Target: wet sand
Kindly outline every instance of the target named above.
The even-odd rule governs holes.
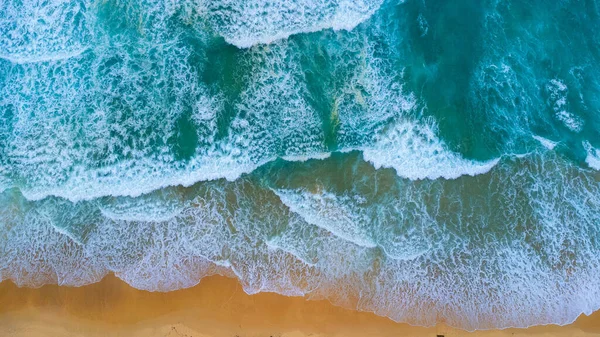
[[[162,337],[243,337],[364,336],[396,336],[434,337],[441,335],[446,337],[461,336],[475,337],[542,336],[600,336],[600,313],[581,317],[573,324],[566,326],[544,326],[525,329],[515,329],[480,331],[471,333],[441,325],[432,328],[414,327],[368,313],[349,310],[334,306],[327,301],[309,301],[299,297],[287,297],[271,293],[247,295],[234,279],[218,276],[209,277],[193,288],[165,293],[153,293],[135,289],[113,276],[107,276],[102,282],[79,288],[48,285],[38,289],[20,288],[7,281],[0,283],[0,336],[38,337],[42,336],[55,337],[93,336]]]

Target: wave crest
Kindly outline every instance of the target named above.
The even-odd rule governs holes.
[[[350,30],[370,17],[382,4],[382,0],[337,1],[327,0],[304,0],[296,1],[274,0],[255,0],[245,1],[225,0],[211,3],[210,18],[218,32],[224,37],[226,41],[240,48],[248,48],[258,44],[268,44],[278,40],[285,39],[294,34],[314,32],[325,29],[344,30]]]

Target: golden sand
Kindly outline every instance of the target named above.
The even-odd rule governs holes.
[[[11,282],[0,283],[0,336],[57,337],[91,336],[164,337],[244,337],[363,336],[399,336],[434,337],[441,335],[446,337],[459,336],[480,337],[507,336],[600,336],[600,314],[580,317],[575,323],[567,326],[547,326],[524,329],[511,329],[470,333],[440,325],[432,328],[414,327],[368,313],[349,310],[334,306],[326,301],[309,301],[299,297],[287,297],[270,293],[247,295],[235,280],[218,276],[209,277],[193,288],[165,293],[152,293],[132,288],[114,276],[109,276],[99,283],[79,288],[48,285],[39,289],[19,288]]]

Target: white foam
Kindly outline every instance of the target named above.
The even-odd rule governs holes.
[[[543,146],[549,150],[553,150],[556,146],[558,143],[559,142],[552,141],[543,137],[535,135],[531,136],[536,140]]]
[[[0,54],[0,59],[4,59],[13,63],[17,64],[21,64],[43,62],[47,62],[65,60],[71,58],[77,57],[86,52],[89,48],[85,47],[78,50],[75,50],[64,53],[49,54],[30,56],[32,55],[6,55]]]
[[[568,87],[561,81],[553,78],[547,86],[548,92],[549,90],[552,107],[555,112],[555,117],[563,123],[569,129],[574,132],[581,132],[585,122],[568,110],[568,100],[567,102]]]
[[[369,18],[381,6],[382,0],[335,1],[329,0],[301,0],[297,1],[277,0],[256,0],[246,1],[225,0],[213,2],[209,7],[213,7],[210,13],[215,29],[224,37],[226,41],[240,48],[248,48],[258,44],[268,44],[278,40],[285,39],[294,34],[314,32],[325,29],[344,30],[350,30]]]
[[[1,193],[10,188],[13,187],[12,184],[11,180],[8,176],[8,172],[9,170],[7,166],[0,163],[0,193]]]
[[[234,180],[264,164],[279,158],[302,161],[312,158],[324,158],[328,156],[319,117],[305,100],[306,90],[296,60],[290,59],[287,45],[271,46],[269,50],[256,50],[247,57],[256,59],[256,68],[251,72],[248,87],[241,95],[236,108],[239,114],[231,124],[228,137],[216,141],[217,117],[223,109],[220,95],[210,95],[199,82],[197,73],[185,63],[190,50],[173,46],[155,55],[155,59],[137,59],[138,55],[123,53],[125,46],[117,44],[116,50],[95,50],[100,59],[91,61],[26,64],[24,76],[17,73],[12,79],[13,85],[4,88],[3,103],[17,106],[14,118],[15,131],[8,135],[7,156],[20,168],[17,173],[27,184],[20,189],[29,200],[38,200],[54,194],[71,200],[88,200],[106,195],[135,197],[168,186],[189,186],[199,181],[222,179]],[[189,118],[198,133],[198,146],[187,161],[177,160],[167,146],[158,149],[150,144],[166,144],[173,137],[177,122],[190,95],[194,100]],[[142,85],[142,78],[164,81],[163,73],[172,74],[170,79],[176,82],[173,95],[178,99],[172,106],[164,106],[166,92],[155,86],[154,80]],[[80,76],[79,67],[92,66],[90,79]],[[144,66],[139,70],[131,70],[141,62],[156,64],[157,70]],[[27,98],[31,93],[44,98],[39,105]],[[116,61],[116,65],[105,72],[104,63]],[[137,130],[152,129],[152,134],[139,135]],[[167,69],[160,70],[163,58],[169,60]],[[110,102],[117,98],[121,105],[115,108]],[[90,87],[87,82],[102,82]],[[147,103],[138,105],[141,98]],[[114,122],[120,118],[127,118],[120,122]],[[116,77],[124,80],[112,81]]]
[[[7,208],[11,203],[4,204],[0,211],[0,232],[3,238],[0,242],[0,273],[5,278],[12,279],[18,286],[40,287],[45,284],[55,284],[71,286],[80,286],[101,281],[107,272],[95,257],[86,255],[83,251],[83,247],[73,240],[60,229],[51,225],[47,219],[36,212],[29,212],[27,208],[15,209]]]
[[[580,313],[598,309],[600,293],[598,246],[594,240],[600,219],[600,192],[595,172],[580,169],[552,151],[507,158],[487,174],[455,180],[437,179],[487,172],[497,161],[475,163],[448,149],[429,122],[419,121],[415,100],[402,92],[401,84],[387,81],[396,72],[374,57],[367,42],[358,59],[345,86],[336,92],[338,122],[340,151],[360,150],[375,167],[393,167],[402,180],[390,171],[376,171],[369,165],[351,169],[347,180],[315,189],[304,176],[288,177],[298,186],[280,187],[266,177],[238,178],[276,157],[297,160],[328,157],[318,115],[306,101],[307,92],[297,58],[282,43],[247,51],[255,64],[235,108],[238,112],[225,139],[215,137],[217,117],[222,108],[221,97],[209,93],[185,62],[189,52],[172,43],[134,56],[122,41],[111,46],[114,50],[97,50],[100,60],[65,60],[22,65],[28,79],[9,77],[9,90],[0,95],[1,102],[17,106],[13,124],[15,136],[1,154],[15,164],[5,176],[15,177],[29,197],[42,198],[53,193],[77,200],[115,194],[134,195],[169,185],[191,185],[200,180],[224,178],[237,181],[207,181],[185,190],[194,200],[183,202],[177,196],[105,199],[73,203],[55,198],[32,202],[22,199],[15,188],[0,195],[0,247],[0,277],[31,287],[46,284],[81,285],[97,281],[110,271],[137,288],[162,292],[195,285],[204,276],[219,273],[237,277],[248,294],[264,291],[326,299],[349,308],[368,311],[412,324],[431,325],[440,320],[469,330],[570,322]],[[153,143],[167,142],[183,107],[191,109],[189,120],[198,128],[199,148],[185,160],[174,160],[167,146],[156,153],[144,151]],[[159,81],[144,81],[166,73],[171,74],[173,97],[166,97]],[[111,76],[77,78],[77,74],[87,73],[89,62]],[[598,150],[585,142],[590,167],[597,167]],[[101,100],[88,105],[96,97],[121,100],[117,109]],[[340,180],[339,172],[329,172],[331,182]],[[173,107],[158,104],[173,98]],[[27,99],[29,94],[41,97],[37,102]],[[140,130],[156,131],[140,138]],[[62,74],[62,78],[47,78],[50,73]],[[82,154],[81,149],[91,144],[93,149]],[[108,89],[100,92],[89,91],[90,87]],[[174,67],[169,69],[159,67],[164,62]],[[272,186],[275,195],[261,186]]]
[[[309,96],[297,51],[284,42],[248,51],[246,56],[253,64],[246,89],[242,92],[235,107],[237,113],[225,138],[217,139],[217,117],[223,110],[223,97],[210,93],[199,81],[197,72],[185,62],[191,51],[185,47],[172,44],[162,50],[153,43],[139,47],[154,50],[150,57],[142,58],[134,51],[127,49],[130,40],[115,41],[111,47],[97,46],[94,52],[98,59],[64,60],[54,63],[24,64],[24,73],[11,76],[12,86],[4,88],[3,103],[15,105],[14,130],[6,150],[7,155],[15,164],[17,180],[26,182],[18,187],[29,200],[39,200],[51,195],[63,197],[72,201],[92,199],[103,196],[126,196],[135,197],[169,186],[190,186],[198,182],[225,178],[232,181],[277,158],[296,161],[326,158],[330,153],[325,145],[321,118],[305,99]],[[371,46],[367,43],[363,52],[367,58],[367,64],[357,63],[356,71],[339,98],[339,151],[364,150],[365,156],[378,167],[399,167],[405,177],[446,177],[487,171],[488,167],[463,161],[456,155],[443,154],[444,148],[432,140],[419,140],[418,126],[403,135],[385,130],[392,120],[404,120],[415,106],[414,97],[402,94],[402,85],[388,81],[381,60],[373,59]],[[177,160],[168,146],[152,150],[154,144],[166,144],[173,137],[180,114],[189,103],[190,96],[194,100],[189,118],[197,132],[198,146],[187,161]],[[403,139],[406,144],[412,136],[425,148],[393,148],[389,137]],[[164,106],[170,99],[158,85],[165,80],[173,80],[175,104]],[[417,162],[437,151],[437,157],[428,158],[423,167],[415,166],[408,172],[406,163],[412,155]],[[39,103],[30,102],[29,95],[44,97]],[[153,130],[150,134],[139,135],[139,130]],[[103,210],[116,219],[118,214]],[[81,67],[91,68],[81,73]],[[120,103],[113,107],[113,100]]]
[[[87,21],[94,16],[87,14],[87,9],[92,6],[86,1],[54,0],[41,3],[33,0],[18,1],[5,1],[0,4],[0,57],[15,63],[43,62],[63,59],[78,56],[87,49],[87,43],[92,42],[91,23]]]
[[[376,49],[371,42],[359,42],[357,46],[352,47],[359,50],[358,61],[352,64],[352,76],[346,79],[342,90],[335,93],[336,99],[331,119],[339,127],[338,138],[342,152],[357,149],[370,148],[375,141],[375,137],[383,131],[389,123],[395,120],[404,120],[408,117],[413,115],[417,107],[416,99],[412,93],[405,93],[403,89],[402,76],[389,62],[389,60],[375,57]]]
[[[337,99],[332,119],[339,119],[338,138],[341,152],[356,150],[362,151],[365,159],[371,162],[376,168],[387,167],[395,168],[399,176],[411,179],[436,179],[442,177],[449,179],[457,178],[462,175],[473,175],[486,173],[497,163],[498,159],[485,162],[479,162],[463,159],[459,154],[451,152],[436,136],[433,127],[426,125],[427,121],[416,121],[421,114],[416,111],[420,108],[413,94],[405,92],[401,80],[402,75],[387,60],[375,56],[375,48],[367,42],[354,47],[360,50],[363,62],[357,63],[351,78],[347,80],[343,89]]]
[[[289,223],[285,230],[274,237],[268,239],[265,243],[269,248],[281,250],[289,253],[300,260],[309,268],[318,270],[322,278],[329,279],[351,276],[358,270],[369,270],[376,255],[372,249],[362,247],[332,235],[329,231],[305,222],[300,216],[290,212],[289,216]],[[314,286],[314,280],[306,280],[310,284],[309,288],[304,290],[304,294],[320,290]]]
[[[309,191],[291,191],[279,189],[274,191],[279,197],[283,203],[289,207],[291,211],[300,215],[307,222],[329,231],[339,237],[363,247],[375,247],[377,245],[370,233],[367,219],[361,218],[361,215],[348,208],[348,202],[347,198],[340,197],[325,191],[320,191],[313,193]]]
[[[468,175],[472,176],[486,173],[498,163],[499,159],[482,162],[464,159],[459,155],[448,150],[443,142],[437,139],[431,128],[417,125],[410,122],[400,122],[393,126],[386,132],[379,137],[373,149],[363,149],[364,158],[377,168],[384,167],[394,168],[399,176],[413,180],[420,179],[436,179],[441,177],[447,179],[455,179],[463,175]]]
[[[169,291],[195,286],[203,277],[215,274],[227,274],[226,269],[218,266],[203,257],[196,254],[190,244],[194,237],[190,226],[175,218],[167,222],[154,222],[150,223],[140,222],[108,221],[100,224],[99,228],[93,232],[86,247],[86,252],[99,258],[115,275],[136,288],[151,291]]]
[[[592,146],[589,142],[585,141],[584,140],[583,144],[586,151],[587,151],[587,155],[585,160],[588,165],[596,170],[600,170],[600,149],[597,149]]]
[[[283,159],[287,161],[299,162],[303,162],[314,159],[318,159],[321,160],[329,158],[331,156],[331,152],[326,152],[322,153],[317,153],[309,155],[304,155],[286,156],[280,157]]]
[[[419,203],[423,200],[397,201],[390,204],[390,200],[373,200],[356,192],[336,193],[330,192],[317,181],[317,185],[306,189],[285,189],[281,188],[273,190],[284,204],[294,213],[299,215],[306,222],[332,233],[336,237],[365,249],[380,247],[388,258],[399,260],[411,260],[423,255],[437,245],[449,242],[439,238],[436,243],[432,244],[433,238],[423,229],[435,223],[424,210],[414,210],[411,203]],[[328,182],[328,177],[322,177],[323,181]]]
[[[109,202],[105,202],[99,206],[101,212],[104,217],[114,220],[136,221],[157,222],[164,222],[174,218],[181,213],[185,205],[173,195],[168,194],[164,196],[156,196],[151,194],[135,198],[121,197]]]
[[[448,324],[469,330],[570,322],[581,313],[597,309],[600,286],[597,277],[600,263],[593,237],[600,215],[600,195],[596,178],[549,150],[519,159],[509,159],[490,174],[462,180],[445,180],[416,182],[395,180],[399,184],[390,184],[391,173],[377,172],[368,167],[350,171],[361,175],[349,180],[348,192],[312,191],[310,182],[302,179],[299,189],[277,189],[293,207],[284,206],[271,192],[248,179],[200,184],[187,192],[197,196],[169,221],[117,221],[105,218],[93,207],[95,203],[59,201],[28,202],[19,197],[17,192],[0,195],[0,235],[9,239],[0,241],[0,276],[24,286],[40,286],[47,283],[81,285],[97,281],[110,271],[135,287],[152,291],[168,291],[195,285],[205,276],[217,273],[238,277],[247,293],[270,291],[282,294],[329,300],[338,305],[371,312],[399,321],[428,326],[442,319]],[[357,232],[385,247],[381,237],[405,246],[423,239],[432,246],[414,259],[397,259],[382,255],[378,247],[361,247],[317,226],[311,225],[289,210],[294,207],[320,224],[349,233],[347,225],[355,226],[361,211],[375,208],[364,219],[367,231]],[[64,225],[60,232],[53,229],[49,220],[73,219],[85,219],[85,238],[79,245],[63,232],[79,229]],[[357,198],[356,188],[367,192],[368,198]],[[313,181],[328,181],[324,175]]]

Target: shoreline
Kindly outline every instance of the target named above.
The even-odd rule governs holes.
[[[582,315],[572,324],[563,326],[553,325],[537,326],[523,329],[485,330],[469,332],[439,324],[434,327],[420,327],[394,321],[371,313],[354,311],[335,306],[325,300],[307,300],[301,297],[288,297],[273,293],[245,294],[237,280],[221,276],[206,277],[195,287],[165,293],[144,291],[133,288],[111,274],[105,277],[101,282],[77,288],[46,285],[40,288],[20,288],[10,281],[0,282],[0,336],[18,336],[87,337],[106,336],[173,337],[177,336],[196,337],[286,337],[397,336],[434,337],[441,335],[447,337],[460,336],[479,337],[530,336],[558,337],[577,336],[600,336],[600,311],[588,316]]]

